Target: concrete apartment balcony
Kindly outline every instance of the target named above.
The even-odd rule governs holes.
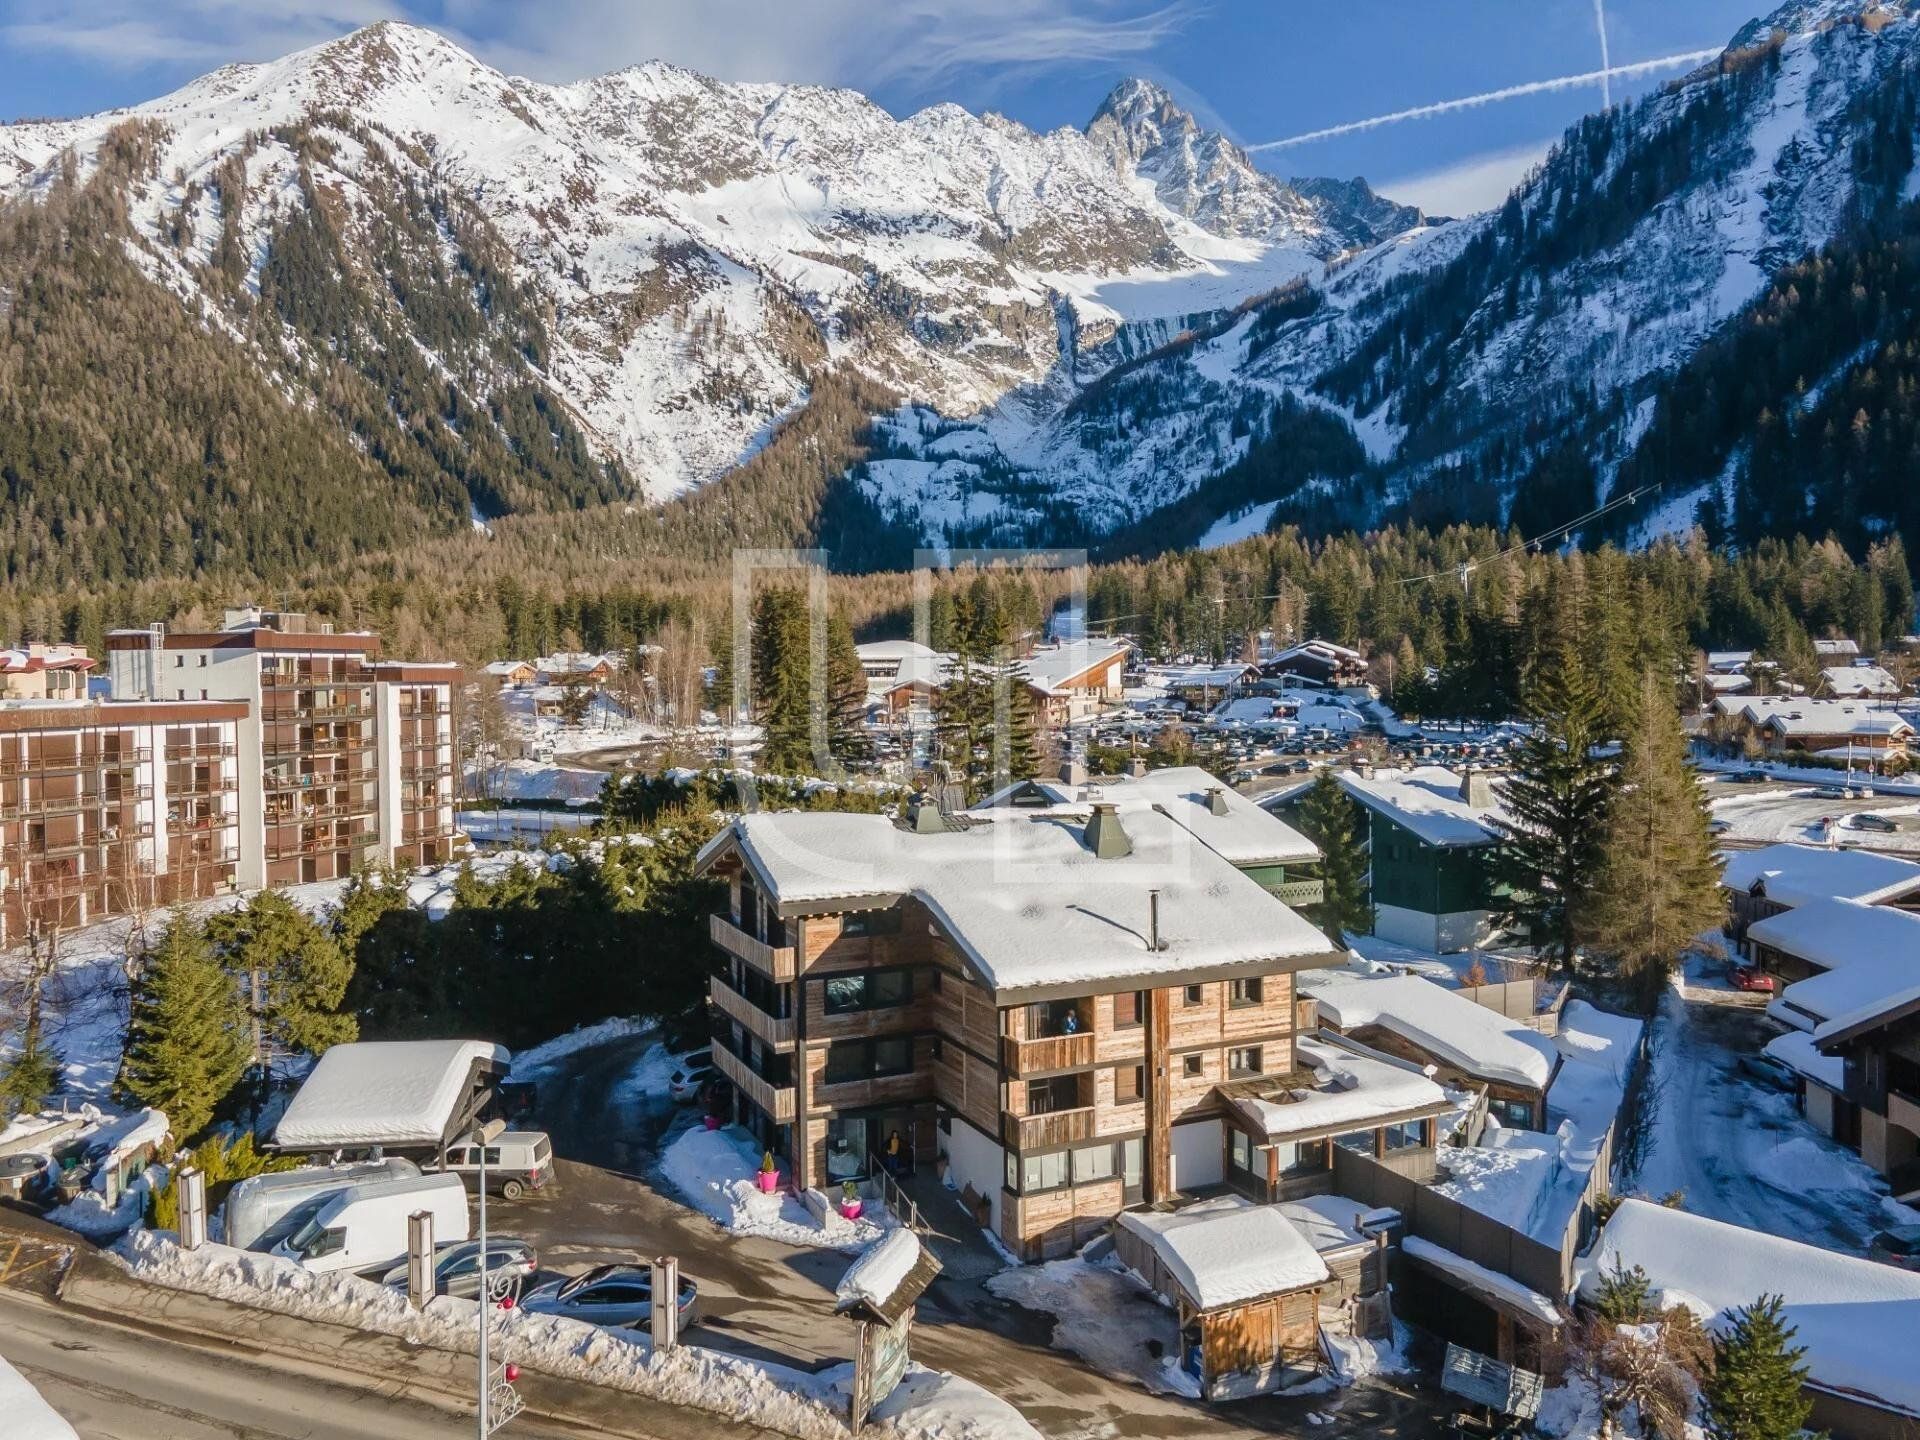
[[[724,915],[716,914],[710,916],[710,938],[725,952],[739,958],[775,981],[786,982],[794,979],[797,972],[796,952],[792,946],[776,947],[770,946],[743,931]]]

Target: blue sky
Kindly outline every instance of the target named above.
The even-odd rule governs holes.
[[[560,81],[658,57],[723,77],[853,85],[899,115],[941,100],[1003,112],[1037,129],[1083,124],[1116,79],[1140,73],[1165,83],[1204,119],[1247,145],[1400,110],[1595,70],[1602,56],[1594,0],[1012,0],[284,0],[0,0],[0,118],[78,114],[149,98],[229,60],[267,59],[389,15],[436,26],[504,70]],[[1516,98],[1259,154],[1276,174],[1365,175],[1386,191],[1445,212],[1492,203],[1569,122],[1602,102],[1596,84]],[[1769,0],[1604,0],[1610,60],[1617,66],[1719,45]],[[1681,70],[1613,81],[1616,104]]]

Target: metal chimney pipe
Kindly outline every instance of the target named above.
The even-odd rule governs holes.
[[[1160,893],[1158,889],[1149,889],[1148,944],[1150,951],[1157,952],[1161,949],[1159,930],[1159,907]]]

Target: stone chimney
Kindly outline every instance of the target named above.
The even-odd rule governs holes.
[[[1206,797],[1207,807],[1210,813],[1216,816],[1227,816],[1230,812],[1223,787],[1213,786],[1206,789]]]
[[[1059,766],[1058,779],[1065,785],[1076,787],[1086,785],[1088,778],[1088,770],[1083,761],[1077,758],[1069,758]]]
[[[1137,755],[1130,762],[1128,768],[1129,776],[1136,779],[1143,777],[1150,772],[1146,759]]]
[[[1471,807],[1484,810],[1492,807],[1494,803],[1493,778],[1490,772],[1480,769],[1466,769],[1461,774],[1459,793],[1462,800]]]
[[[1132,853],[1131,841],[1119,819],[1117,805],[1112,802],[1095,802],[1092,807],[1092,814],[1085,828],[1085,843],[1097,858],[1106,859],[1120,858]]]

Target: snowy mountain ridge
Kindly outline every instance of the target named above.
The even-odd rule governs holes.
[[[650,498],[666,498],[729,468],[804,397],[821,367],[852,366],[945,413],[973,413],[1062,366],[1061,346],[1108,339],[1124,321],[1204,309],[1315,265],[1353,238],[1322,221],[1319,208],[1253,169],[1230,143],[1202,132],[1161,93],[1138,114],[1103,108],[1096,138],[1066,128],[1041,136],[1003,118],[941,104],[898,121],[856,92],[797,85],[726,84],[662,62],[550,87],[498,73],[434,31],[388,21],[268,64],[228,66],[151,103],[82,120],[0,126],[0,195],[36,191],[70,148],[90,164],[115,125],[148,120],[165,128],[154,165],[131,197],[143,267],[199,310],[221,310],[204,277],[233,215],[220,192],[222,163],[245,162],[239,238],[253,290],[277,231],[311,192],[339,202],[350,233],[367,234],[375,196],[395,186],[445,184],[470,199],[508,244],[517,276],[537,286],[550,308],[554,346],[544,375],[598,445],[624,460]]]

